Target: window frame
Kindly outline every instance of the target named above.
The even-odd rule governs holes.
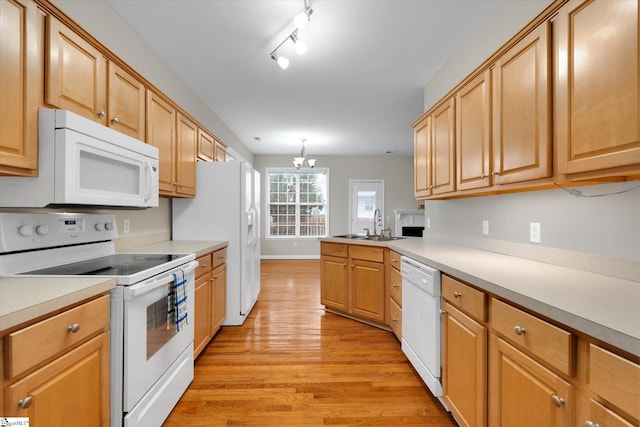
[[[265,212],[264,216],[265,220],[265,231],[264,236],[265,240],[314,240],[323,237],[327,237],[329,233],[330,179],[330,172],[329,168],[303,168],[297,169],[293,167],[267,167],[265,170]],[[306,173],[312,173],[325,175],[326,179],[326,187],[325,218],[325,235],[304,236],[300,235],[300,225],[301,221],[300,206],[300,183],[299,176]],[[292,173],[297,175],[296,182],[296,186],[295,217],[296,221],[295,228],[296,235],[270,235],[271,217],[270,211],[271,201],[271,175],[275,173]]]

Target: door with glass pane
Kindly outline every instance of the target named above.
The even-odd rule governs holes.
[[[375,233],[381,234],[384,227],[384,180],[350,180],[350,233],[366,233],[365,229],[369,229],[370,235]]]

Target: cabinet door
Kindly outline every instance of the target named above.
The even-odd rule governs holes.
[[[347,258],[328,256],[321,256],[321,303],[328,308],[347,312],[348,278]]]
[[[541,426],[552,427],[568,427],[574,425],[574,392],[572,386],[557,375],[536,362],[521,352],[497,337],[493,336],[491,346],[489,423],[493,427],[537,427]]]
[[[487,425],[487,331],[485,327],[449,304],[445,302],[444,309],[442,344],[443,390],[443,397],[459,424],[464,427],[483,427]]]
[[[597,427],[595,426],[604,427],[634,427],[634,424],[627,421],[611,410],[605,407],[594,400],[590,400],[589,419],[583,423],[579,423],[579,425]]]
[[[431,181],[429,161],[430,155],[431,131],[431,122],[430,117],[425,117],[421,122],[414,127],[414,194],[417,199],[426,197],[431,195]]]
[[[182,114],[178,113],[178,120],[177,127],[178,131],[177,138],[176,170],[177,180],[177,192],[181,195],[190,196],[194,196],[196,192],[196,158],[198,139],[198,128],[192,121]]]
[[[151,144],[159,149],[159,189],[161,194],[172,195],[177,187],[175,172],[175,165],[176,137],[175,133],[176,117],[176,110],[171,104],[152,92],[148,90],[147,103],[147,143]]]
[[[108,100],[108,125],[118,131],[126,134],[141,141],[145,141],[145,121],[146,99],[146,89],[143,84],[136,79],[113,62],[109,62],[108,67],[108,91],[109,95]]]
[[[33,0],[10,0],[0,2],[0,76],[0,174],[31,176],[37,175],[38,159],[37,110],[43,99],[43,85],[44,17]]]
[[[384,264],[375,262],[357,260],[351,259],[349,279],[350,289],[350,297],[349,312],[362,318],[384,323],[385,317],[385,283]]]
[[[7,388],[7,411],[4,415],[29,418],[32,423],[40,427],[47,426],[53,427],[70,425],[77,426],[109,426],[109,334],[105,332],[69,352]],[[31,399],[30,405],[25,409],[20,409],[19,402]]]
[[[202,129],[198,129],[198,149],[197,158],[206,161],[213,161],[215,157],[215,139],[210,135]]]
[[[543,178],[551,176],[550,78],[550,23],[544,22],[511,48],[497,60],[493,70],[493,170],[494,184],[503,184]]]
[[[432,134],[430,160],[432,186],[432,195],[455,191],[455,156],[454,99],[451,98],[435,109],[432,115]]]
[[[216,333],[219,329],[226,317],[226,293],[227,271],[226,265],[222,265],[215,270],[212,274],[213,291],[212,312],[212,335]]]
[[[226,146],[222,143],[220,141],[216,140],[215,147],[215,161],[221,162],[225,162],[226,160]]]
[[[211,338],[211,309],[212,287],[210,279],[211,273],[202,276],[196,279],[194,297],[194,358],[198,356],[206,346]]]
[[[560,9],[557,19],[557,42],[555,48],[556,68],[556,110],[558,157],[558,166],[560,174],[592,171],[640,163],[640,132],[639,128],[640,106],[639,91],[640,83],[638,39],[638,0],[598,1],[572,0]]]
[[[47,15],[47,22],[48,32],[46,90],[46,103],[59,108],[69,110],[106,126],[107,121],[106,117],[107,63],[106,59],[100,51],[51,15]]]
[[[464,86],[456,95],[456,135],[455,135],[457,158],[456,174],[457,178],[457,190],[463,190],[491,186],[490,174],[491,152],[490,129],[491,121],[490,108],[490,71],[488,70],[479,75]]]

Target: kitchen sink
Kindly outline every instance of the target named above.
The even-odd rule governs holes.
[[[332,237],[337,238],[357,239],[366,239],[367,237],[366,235],[360,234],[347,234],[343,235],[337,235]]]
[[[397,237],[378,235],[371,235],[367,236],[362,234],[347,234],[343,235],[337,235],[332,237],[337,238],[342,238],[358,240],[381,241],[390,241],[402,239],[406,237]]]

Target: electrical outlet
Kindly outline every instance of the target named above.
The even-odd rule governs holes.
[[[426,220],[426,228],[429,229],[431,228],[431,220],[432,219],[428,218]]]
[[[128,219],[124,219],[123,222],[123,233],[125,234],[130,232],[130,220]]]
[[[482,234],[485,235],[489,235],[489,221],[487,220],[482,220]]]
[[[537,223],[530,223],[530,242],[537,243],[541,243],[541,225],[538,221]]]

